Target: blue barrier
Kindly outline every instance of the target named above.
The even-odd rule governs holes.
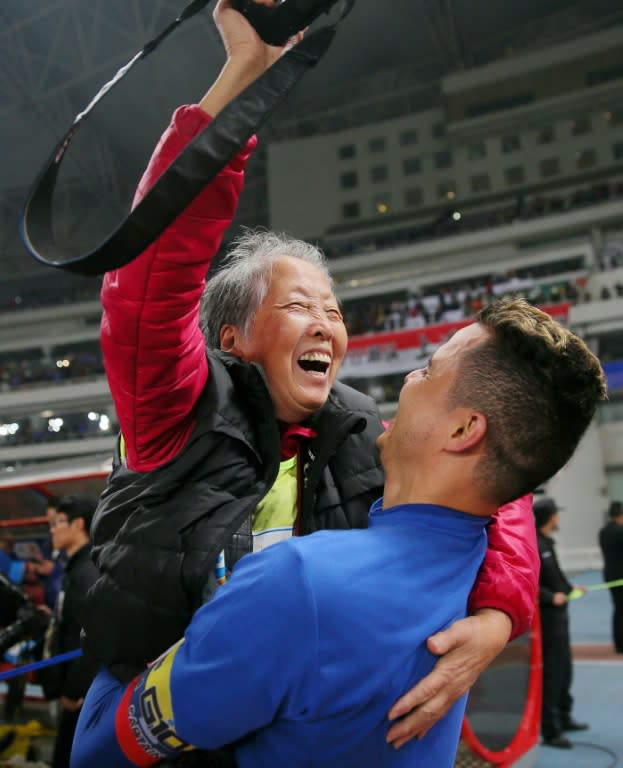
[[[75,650],[64,653],[50,658],[16,667],[7,671],[0,673],[0,682],[40,669],[74,659],[82,655],[82,649],[75,649]]]

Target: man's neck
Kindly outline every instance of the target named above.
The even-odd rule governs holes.
[[[84,537],[79,539],[73,544],[65,549],[66,554],[68,558],[70,558],[86,545],[89,541],[88,537]]]
[[[493,503],[485,500],[471,492],[472,483],[461,483],[459,479],[455,478],[456,482],[446,478],[443,483],[439,483],[439,477],[444,477],[441,469],[438,473],[419,474],[413,474],[408,477],[398,477],[386,472],[386,479],[384,491],[384,507],[387,508],[403,504],[426,504],[447,507],[469,514],[481,517],[491,517],[497,510],[497,506]]]

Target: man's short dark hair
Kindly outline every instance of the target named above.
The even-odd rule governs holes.
[[[623,502],[616,500],[611,501],[609,509],[609,518],[617,518],[623,515]]]
[[[481,311],[475,319],[490,332],[490,338],[468,350],[461,356],[456,380],[450,392],[451,404],[471,407],[484,414],[488,424],[484,455],[477,467],[478,481],[484,484],[486,494],[499,505],[528,493],[553,476],[571,457],[593,417],[598,403],[607,397],[606,379],[598,359],[578,336],[523,299],[499,300]]]
[[[97,506],[98,500],[96,496],[89,494],[67,494],[57,498],[56,509],[58,514],[64,514],[70,522],[81,517],[84,521],[86,533],[89,533],[93,516]]]
[[[533,512],[535,520],[535,525],[537,529],[539,529],[546,525],[551,519],[560,509],[553,498],[545,497],[538,500],[533,503]]]

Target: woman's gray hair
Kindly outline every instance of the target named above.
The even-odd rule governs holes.
[[[285,234],[262,230],[245,230],[234,242],[217,273],[208,279],[200,304],[200,323],[208,348],[220,349],[220,330],[225,325],[230,324],[238,328],[246,338],[249,333],[256,314],[268,291],[274,262],[284,256],[298,258],[315,266],[332,282],[325,256],[320,249],[313,245]]]

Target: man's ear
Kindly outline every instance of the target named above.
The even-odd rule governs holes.
[[[227,324],[221,327],[220,332],[220,349],[224,352],[232,354],[243,359],[242,342],[242,335],[239,329],[235,325]]]
[[[86,524],[84,518],[80,517],[75,517],[71,522],[76,524],[77,529],[81,532],[87,532]]]
[[[460,453],[474,448],[484,441],[487,430],[487,424],[486,417],[480,412],[461,408],[456,411],[457,417],[449,434],[444,447],[447,451]]]

